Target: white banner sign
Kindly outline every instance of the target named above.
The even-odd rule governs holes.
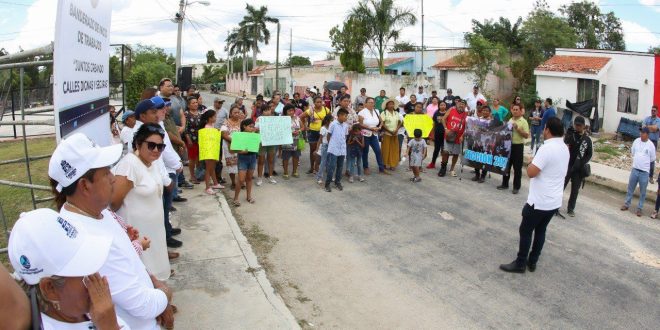
[[[109,39],[112,5],[111,0],[59,0],[56,21],[54,51],[54,98],[56,133],[57,141],[75,132],[82,132],[99,145],[104,146],[111,144],[111,136],[108,111],[109,99]]]

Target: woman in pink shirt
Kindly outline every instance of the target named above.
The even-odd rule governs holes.
[[[429,117],[433,118],[434,113],[438,110],[439,104],[439,100],[437,97],[433,97],[432,96],[431,101],[426,108],[426,113]]]

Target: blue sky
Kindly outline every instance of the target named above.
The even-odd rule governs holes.
[[[331,47],[327,32],[335,25],[340,23],[356,0],[309,0],[305,2],[293,0],[255,0],[249,2],[255,5],[267,5],[271,15],[280,17],[282,29],[280,56],[288,55],[290,30],[293,30],[293,55],[309,56],[314,60],[322,59]],[[514,20],[519,16],[526,16],[533,6],[533,0],[426,0],[425,5],[425,45],[430,46],[462,46],[462,34],[470,28],[470,20],[495,19],[501,15]],[[169,21],[178,8],[178,0],[112,0],[113,18],[111,32],[111,43],[137,43],[154,44],[173,54],[176,44],[176,25]],[[224,39],[228,31],[240,21],[244,12],[245,2],[210,0],[211,5],[207,7],[196,4],[189,7],[187,11],[189,20],[184,26],[183,63],[194,63],[202,61],[207,50],[212,49],[220,56],[224,56]],[[15,53],[19,47],[27,49],[45,44],[53,40],[54,30],[54,14],[57,0],[0,0],[0,47]],[[660,0],[612,0],[608,1],[596,1],[604,12],[613,11],[623,21],[627,50],[646,51],[650,45],[660,45]],[[403,30],[401,39],[419,44],[421,40],[421,25],[417,25]],[[271,27],[273,38],[270,45],[264,45],[260,57],[273,61],[275,57],[275,26]],[[421,13],[421,0],[397,0],[398,5],[412,9],[416,13]],[[548,0],[552,10],[572,1],[566,0]]]

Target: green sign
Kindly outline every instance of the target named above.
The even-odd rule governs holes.
[[[261,140],[260,134],[256,133],[240,132],[235,132],[230,135],[232,139],[230,148],[231,150],[240,151],[259,152],[259,148]]]

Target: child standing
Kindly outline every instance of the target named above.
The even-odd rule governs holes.
[[[364,138],[361,132],[361,128],[359,124],[354,124],[352,127],[347,140],[348,148],[347,160],[349,175],[349,182],[353,184],[356,173],[360,182],[364,182],[366,180],[363,178],[362,157],[362,150],[364,147]],[[357,174],[356,171],[356,166],[357,168]]]
[[[255,203],[255,199],[251,197],[253,174],[257,164],[257,153],[245,150],[238,152],[238,181],[235,185],[235,190],[233,203],[236,207],[240,206],[239,197],[242,185],[245,184],[246,192],[246,201],[251,204]],[[256,131],[253,119],[248,118],[241,122],[240,127],[241,132],[248,132],[252,133]]]
[[[420,174],[420,170],[422,165],[422,161],[427,157],[427,145],[424,139],[422,139],[422,129],[414,129],[414,139],[408,142],[408,155],[410,163],[414,176],[411,180],[413,182],[421,182]]]
[[[295,114],[296,110],[295,106],[291,104],[287,104],[284,108],[284,113],[291,118],[291,128],[293,139],[293,143],[290,145],[282,145],[282,151],[283,179],[288,180],[289,178],[288,164],[290,159],[292,158],[293,171],[292,175],[295,179],[299,177],[297,170],[301,153],[298,149],[299,136],[301,129],[301,121]]]
[[[276,146],[265,146],[261,145],[258,160],[258,171],[257,186],[260,186],[262,183],[262,177],[265,176],[271,184],[277,184],[276,179],[275,181],[273,177],[274,171],[274,160],[275,156]],[[270,103],[269,107],[262,110],[262,114],[257,118],[255,126],[257,133],[259,130],[259,123],[262,117],[266,116],[273,116],[274,111],[274,107]],[[268,166],[267,167],[266,173],[264,173],[264,165]]]
[[[319,185],[323,183],[322,179],[324,174],[327,163],[327,157],[328,141],[327,135],[329,126],[334,118],[330,113],[323,118],[322,122],[322,126],[320,130],[320,140],[317,144],[317,150],[315,151],[320,158],[320,163],[318,171],[316,175],[316,180]]]
[[[348,110],[342,108],[337,111],[337,117],[328,128],[328,141],[327,154],[325,190],[331,192],[330,184],[334,173],[335,186],[337,190],[343,191],[343,186],[341,185],[342,169],[346,155],[346,139],[348,127],[345,123],[348,116]]]
[[[204,127],[198,131],[199,152],[199,161],[205,163],[205,172],[204,177],[206,188],[205,192],[210,195],[216,194],[215,189],[224,189],[223,185],[219,184],[215,170],[215,166],[219,159],[221,135],[220,131],[214,127],[217,116],[215,110],[208,110],[200,116],[200,127]]]

